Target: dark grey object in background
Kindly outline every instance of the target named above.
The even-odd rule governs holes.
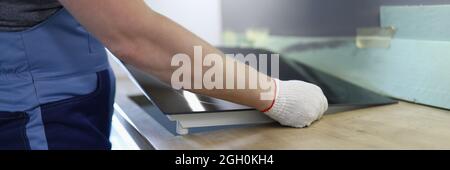
[[[223,21],[224,29],[241,32],[251,27],[270,29],[271,34],[280,35],[309,36],[354,36],[357,27],[379,26],[379,7],[383,5],[425,5],[450,4],[450,0],[222,0]]]

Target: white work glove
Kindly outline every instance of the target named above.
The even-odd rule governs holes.
[[[290,126],[300,128],[306,127],[310,125],[315,121],[321,118],[323,114],[328,108],[328,104],[327,99],[323,93],[320,87],[313,84],[301,81],[282,81],[275,79],[276,87],[276,95],[272,106],[264,113],[281,124],[286,126]]]

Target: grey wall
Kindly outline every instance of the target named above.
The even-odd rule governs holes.
[[[421,5],[444,4],[450,4],[450,0],[222,0],[223,24],[224,29],[241,32],[250,27],[258,27],[270,28],[271,34],[282,35],[311,36],[349,36],[354,35],[357,27],[370,26],[379,26],[379,7],[382,5]]]

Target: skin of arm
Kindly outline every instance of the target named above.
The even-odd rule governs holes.
[[[201,46],[203,51],[203,55],[212,54],[218,54],[225,61],[233,61],[231,60],[225,60],[226,56],[222,52],[193,34],[176,23],[154,11],[142,0],[113,1],[109,0],[59,0],[62,4],[84,27],[104,44],[113,54],[126,63],[131,64],[144,71],[155,76],[164,82],[170,85],[172,74],[176,68],[171,66],[171,62],[172,58],[175,54],[182,53],[189,55],[193,62],[194,50],[193,46]],[[272,104],[272,100],[260,100],[260,94],[267,91],[259,87],[256,89],[233,90],[217,89],[210,90],[204,89],[193,89],[189,91],[253,107],[259,110],[263,110],[267,108]],[[256,70],[242,63],[237,62],[245,67],[237,67],[236,73],[242,73],[257,72]],[[273,80],[262,73],[257,73],[261,77]],[[247,80],[248,83],[248,76],[245,76]],[[272,87],[270,91],[275,90]]]

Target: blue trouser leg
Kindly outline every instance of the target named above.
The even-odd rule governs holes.
[[[0,150],[8,149],[19,150],[24,150],[31,149],[35,150],[58,149],[86,149],[107,150],[111,148],[109,140],[113,110],[114,96],[115,90],[114,85],[115,80],[111,70],[106,70],[97,73],[98,77],[97,88],[91,93],[49,103],[45,104],[26,112],[0,112]]]
[[[56,149],[110,149],[111,145],[109,141],[110,128],[113,111],[115,80],[109,64],[104,46],[84,29],[64,8],[42,23],[28,30],[20,32],[0,32],[0,149],[31,149],[35,150]]]

